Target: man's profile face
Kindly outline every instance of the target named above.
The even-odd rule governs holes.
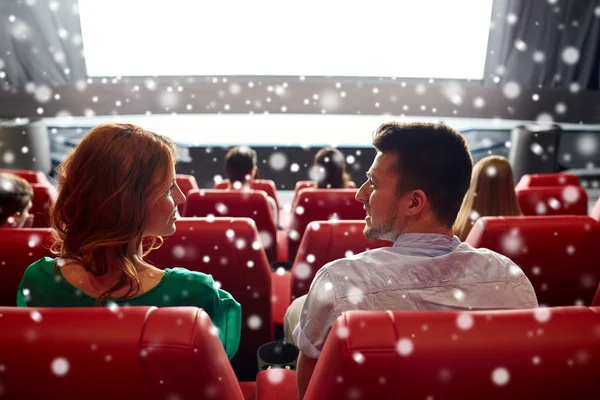
[[[394,241],[402,229],[403,219],[399,212],[399,207],[400,197],[397,192],[400,178],[397,166],[398,158],[398,154],[393,152],[378,152],[367,174],[367,181],[361,186],[356,195],[356,199],[363,203],[367,215],[365,229],[363,233],[368,239],[379,240],[387,240]]]

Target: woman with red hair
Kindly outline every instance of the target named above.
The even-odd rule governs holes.
[[[111,304],[137,306],[196,306],[204,309],[211,317],[229,358],[233,357],[239,345],[241,322],[241,307],[228,292],[216,288],[212,276],[179,268],[161,270],[145,261],[144,257],[162,243],[161,236],[170,236],[176,231],[177,206],[186,200],[175,180],[175,152],[173,144],[168,138],[129,124],[103,124],[92,129],[59,167],[60,193],[51,211],[51,224],[55,238],[53,249],[58,258],[46,257],[29,266],[25,273],[17,293],[17,305],[39,307],[81,307]],[[143,239],[149,236],[152,240],[148,250],[144,252]]]

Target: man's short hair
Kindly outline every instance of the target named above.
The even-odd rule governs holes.
[[[0,225],[4,224],[10,216],[24,211],[33,197],[33,190],[29,183],[24,179],[11,173],[0,173]]]
[[[403,123],[393,122],[382,124],[374,133],[373,146],[382,153],[395,153],[399,155],[396,168],[400,176],[400,183],[397,189],[399,195],[408,191],[420,189],[425,193],[431,205],[432,211],[438,220],[448,226],[452,226],[460,209],[464,197],[470,185],[472,170],[472,158],[464,137],[457,131],[443,124],[425,123]]]
[[[225,158],[225,164],[226,172],[231,183],[236,182],[244,182],[247,180],[247,176],[251,176],[257,161],[257,156],[256,151],[246,146],[232,148],[228,151]]]

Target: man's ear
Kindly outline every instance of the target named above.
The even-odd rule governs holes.
[[[421,190],[413,190],[410,194],[407,200],[409,202],[409,206],[407,210],[407,214],[412,216],[417,215],[423,212],[428,206],[428,199],[425,193]]]

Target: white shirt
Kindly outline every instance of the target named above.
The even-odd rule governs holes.
[[[296,327],[293,334],[298,347],[307,357],[318,358],[328,334],[336,318],[343,312],[349,310],[408,310],[431,311],[510,309],[534,308],[538,306],[536,295],[530,282],[521,269],[508,258],[487,249],[475,249],[458,238],[437,234],[424,234],[410,233],[399,236],[392,247],[375,249],[328,263],[318,271],[312,283],[301,313],[300,322]]]

